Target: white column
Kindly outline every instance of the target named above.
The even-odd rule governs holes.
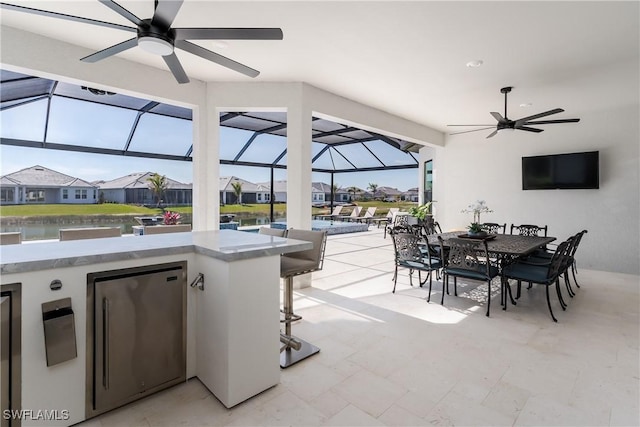
[[[311,229],[312,202],[311,193],[312,173],[311,169],[312,149],[312,126],[312,113],[310,108],[305,105],[304,97],[300,96],[289,108],[287,112],[287,222],[288,228]]]
[[[193,230],[195,231],[219,229],[219,153],[220,125],[218,112],[214,105],[211,90],[207,89],[206,106],[193,110],[193,130],[194,134],[193,163]]]

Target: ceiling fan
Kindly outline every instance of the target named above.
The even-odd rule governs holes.
[[[505,99],[504,106],[504,118],[499,112],[493,112],[489,113],[498,121],[497,125],[482,124],[474,125],[447,125],[450,126],[489,126],[479,129],[450,133],[452,135],[473,132],[495,128],[495,130],[486,137],[490,138],[494,136],[502,129],[520,130],[539,133],[544,129],[533,128],[528,125],[537,125],[561,123],[572,123],[579,122],[580,118],[569,119],[547,120],[535,120],[540,118],[559,113],[564,112],[562,108],[558,108],[541,113],[529,116],[516,120],[509,120],[507,114],[507,95],[514,87],[505,87],[500,89],[500,92],[504,94]]]
[[[128,26],[49,11],[4,3],[0,3],[0,8],[94,25],[137,33],[135,37],[112,46],[80,59],[81,61],[91,63],[96,62],[137,46],[148,52],[162,56],[169,69],[179,83],[188,83],[189,79],[173,49],[178,48],[248,76],[255,77],[259,75],[259,71],[220,55],[186,40],[283,40],[283,34],[281,28],[172,28],[171,26],[184,0],[155,0],[155,10],[153,16],[149,19],[141,19],[114,1],[110,0],[98,0],[103,4],[135,25],[135,28]]]

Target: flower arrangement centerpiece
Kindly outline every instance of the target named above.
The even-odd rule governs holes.
[[[166,211],[163,215],[163,221],[164,225],[177,225],[181,217],[179,213],[177,212]]]
[[[460,212],[465,213],[474,213],[473,222],[467,227],[469,235],[481,235],[485,232],[482,229],[482,224],[480,221],[480,217],[482,213],[489,213],[494,211],[489,209],[484,200],[477,200],[476,202],[471,204],[465,209]]]

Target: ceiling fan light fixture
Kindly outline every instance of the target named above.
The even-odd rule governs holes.
[[[138,46],[145,51],[152,54],[163,56],[167,56],[172,54],[174,50],[174,46],[169,42],[160,38],[148,36],[143,36],[138,39]]]

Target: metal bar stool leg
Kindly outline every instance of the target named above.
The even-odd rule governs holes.
[[[293,312],[293,276],[285,277],[284,302],[285,334],[279,340],[285,345],[280,354],[280,364],[281,368],[286,368],[298,362],[319,352],[319,348],[305,341],[291,335],[291,323],[295,320]]]

